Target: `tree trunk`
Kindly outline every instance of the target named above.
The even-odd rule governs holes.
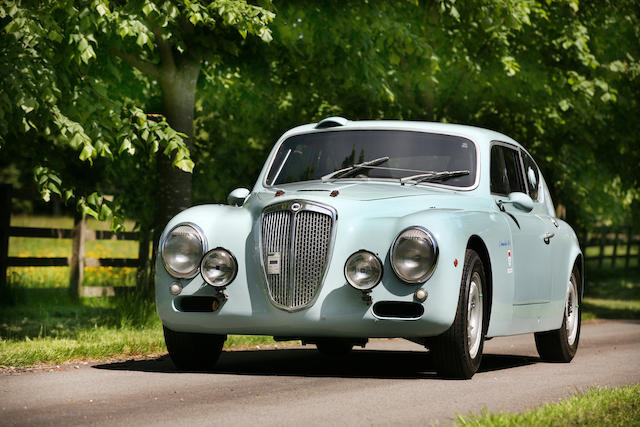
[[[187,135],[186,144],[190,151],[193,147],[193,127],[195,94],[197,78],[199,73],[199,62],[186,62],[173,73],[167,73],[161,80],[163,96],[164,112],[171,127],[175,130]],[[184,172],[172,166],[172,160],[163,154],[159,154],[158,163],[158,176],[156,224],[162,227],[177,213],[191,206],[191,173]]]
[[[160,82],[162,87],[164,112],[169,124],[174,130],[184,133],[187,137],[185,142],[191,152],[193,145],[193,126],[196,85],[200,67],[199,60],[183,60],[179,67],[163,72]],[[153,279],[155,263],[160,235],[170,219],[181,211],[191,206],[192,197],[192,174],[180,170],[172,165],[172,160],[159,151],[157,159],[157,180],[154,233],[153,239],[154,243],[150,279]]]

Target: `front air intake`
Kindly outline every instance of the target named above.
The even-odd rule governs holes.
[[[305,308],[313,302],[322,284],[328,261],[336,213],[333,208],[313,202],[293,200],[270,206],[263,211],[261,222],[261,257],[270,298],[277,307],[291,311]]]
[[[373,309],[374,314],[379,318],[402,319],[416,319],[421,317],[424,313],[424,308],[421,304],[413,302],[391,301],[381,301],[374,304]]]

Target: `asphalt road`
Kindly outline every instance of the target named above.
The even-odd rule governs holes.
[[[158,359],[93,365],[66,366],[53,372],[45,370],[0,375],[0,425],[213,425],[348,425],[449,424],[457,413],[477,412],[482,409],[518,411],[562,398],[591,386],[611,386],[640,383],[640,322],[610,321],[583,325],[581,341],[577,355],[571,364],[542,363],[537,356],[532,335],[492,339],[486,343],[484,360],[479,372],[470,381],[442,380],[435,375],[427,352],[417,345],[403,340],[376,340],[344,359],[336,360],[319,355],[312,346],[297,348],[224,352],[214,373],[177,373],[166,356]]]

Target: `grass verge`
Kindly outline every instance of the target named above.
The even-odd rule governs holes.
[[[72,360],[85,360],[106,359],[114,357],[131,357],[166,353],[161,323],[155,311],[154,303],[132,294],[109,298],[85,298],[78,303],[72,301],[66,294],[66,289],[26,289],[19,290],[16,296],[16,305],[4,306],[0,312],[0,367],[25,367],[45,363],[58,364]],[[251,336],[230,336],[225,345],[228,348],[269,344],[274,342],[271,337]]]
[[[586,277],[587,281],[583,303],[583,309],[582,320],[601,319],[640,319],[640,269],[635,268],[626,271],[622,270],[613,270],[587,271]]]
[[[640,425],[640,384],[618,388],[595,388],[562,401],[545,405],[519,414],[501,412],[497,413],[490,413],[485,410],[479,415],[457,416],[457,426],[579,426],[583,425],[596,426],[625,426]]]

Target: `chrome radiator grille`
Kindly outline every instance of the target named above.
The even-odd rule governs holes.
[[[321,286],[328,258],[335,212],[332,208],[310,202],[290,201],[268,207],[263,213],[262,220],[261,249],[264,268],[271,299],[278,307],[290,310],[297,310],[305,307],[313,301]]]

